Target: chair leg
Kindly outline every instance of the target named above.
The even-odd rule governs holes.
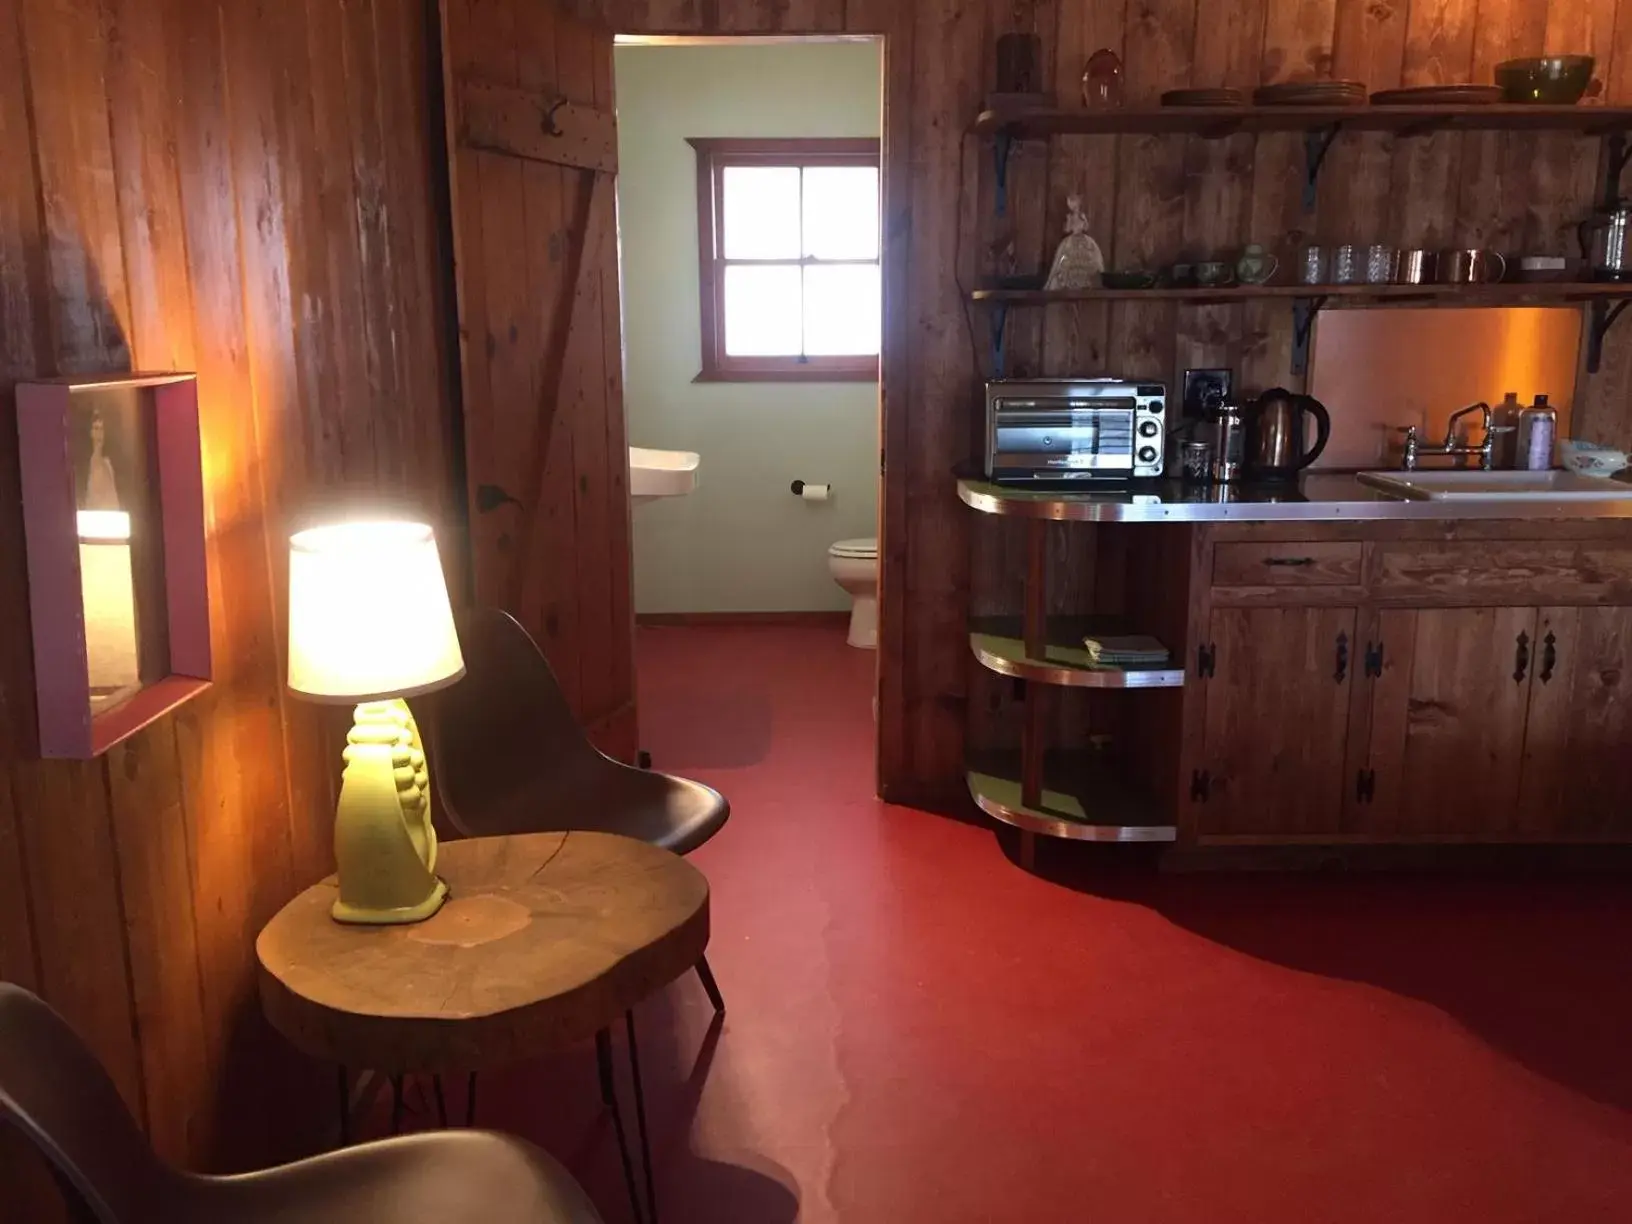
[[[645,1219],[616,1090],[610,1029],[602,1029],[595,1035],[597,1063],[602,1098],[610,1112],[634,1220],[639,1224]]]
[[[626,1030],[633,1084],[636,1112],[636,1120],[644,1169],[648,1220],[648,1224],[657,1224],[658,1215],[653,1164],[650,1149],[643,1090],[639,1064],[634,1013],[632,1009],[626,1013]]]
[[[350,1123],[351,1106],[349,1078],[347,1068],[342,1064],[338,1070],[339,1141],[342,1148],[349,1146],[351,1140]]]
[[[723,998],[713,974],[704,955],[698,962],[695,968],[704,989],[717,1014],[723,1014],[726,1010]]]

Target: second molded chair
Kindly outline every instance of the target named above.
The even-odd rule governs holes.
[[[68,1025],[43,1001],[20,987],[0,982],[0,1122],[15,1125],[49,1161],[77,1220],[92,1224],[350,1224],[376,1220],[404,1224],[600,1224],[600,1217],[582,1190],[555,1160],[521,1139],[484,1131],[436,1132],[364,1144],[261,1172],[219,1178],[180,1172],[159,1160],[131,1117],[110,1078]]]
[[[440,811],[458,832],[468,837],[587,829],[638,838],[683,855],[708,841],[728,820],[729,804],[717,791],[693,781],[622,764],[597,750],[577,722],[544,655],[523,627],[505,611],[483,608],[462,613],[457,624],[468,675],[461,682],[415,705],[422,709]],[[724,1012],[724,1002],[705,959],[696,968],[716,1011]]]

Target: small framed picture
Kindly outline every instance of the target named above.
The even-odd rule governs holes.
[[[87,758],[98,755],[209,686],[211,670],[201,462],[195,377],[189,374],[136,374],[18,384],[16,398],[40,751],[42,757]]]

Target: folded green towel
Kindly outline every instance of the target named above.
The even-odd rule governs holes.
[[[1170,651],[1157,639],[1148,635],[1102,635],[1085,637],[1084,644],[1092,663],[1108,666],[1144,665],[1159,665],[1170,661]]]

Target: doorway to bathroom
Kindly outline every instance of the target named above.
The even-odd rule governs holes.
[[[613,51],[618,122],[618,222],[627,432],[631,453],[633,591],[642,743],[658,767],[704,775],[762,765],[783,750],[806,756],[817,740],[861,756],[871,775],[878,586],[882,40],[874,38],[619,38]],[[786,699],[826,677],[847,698],[819,711]]]

